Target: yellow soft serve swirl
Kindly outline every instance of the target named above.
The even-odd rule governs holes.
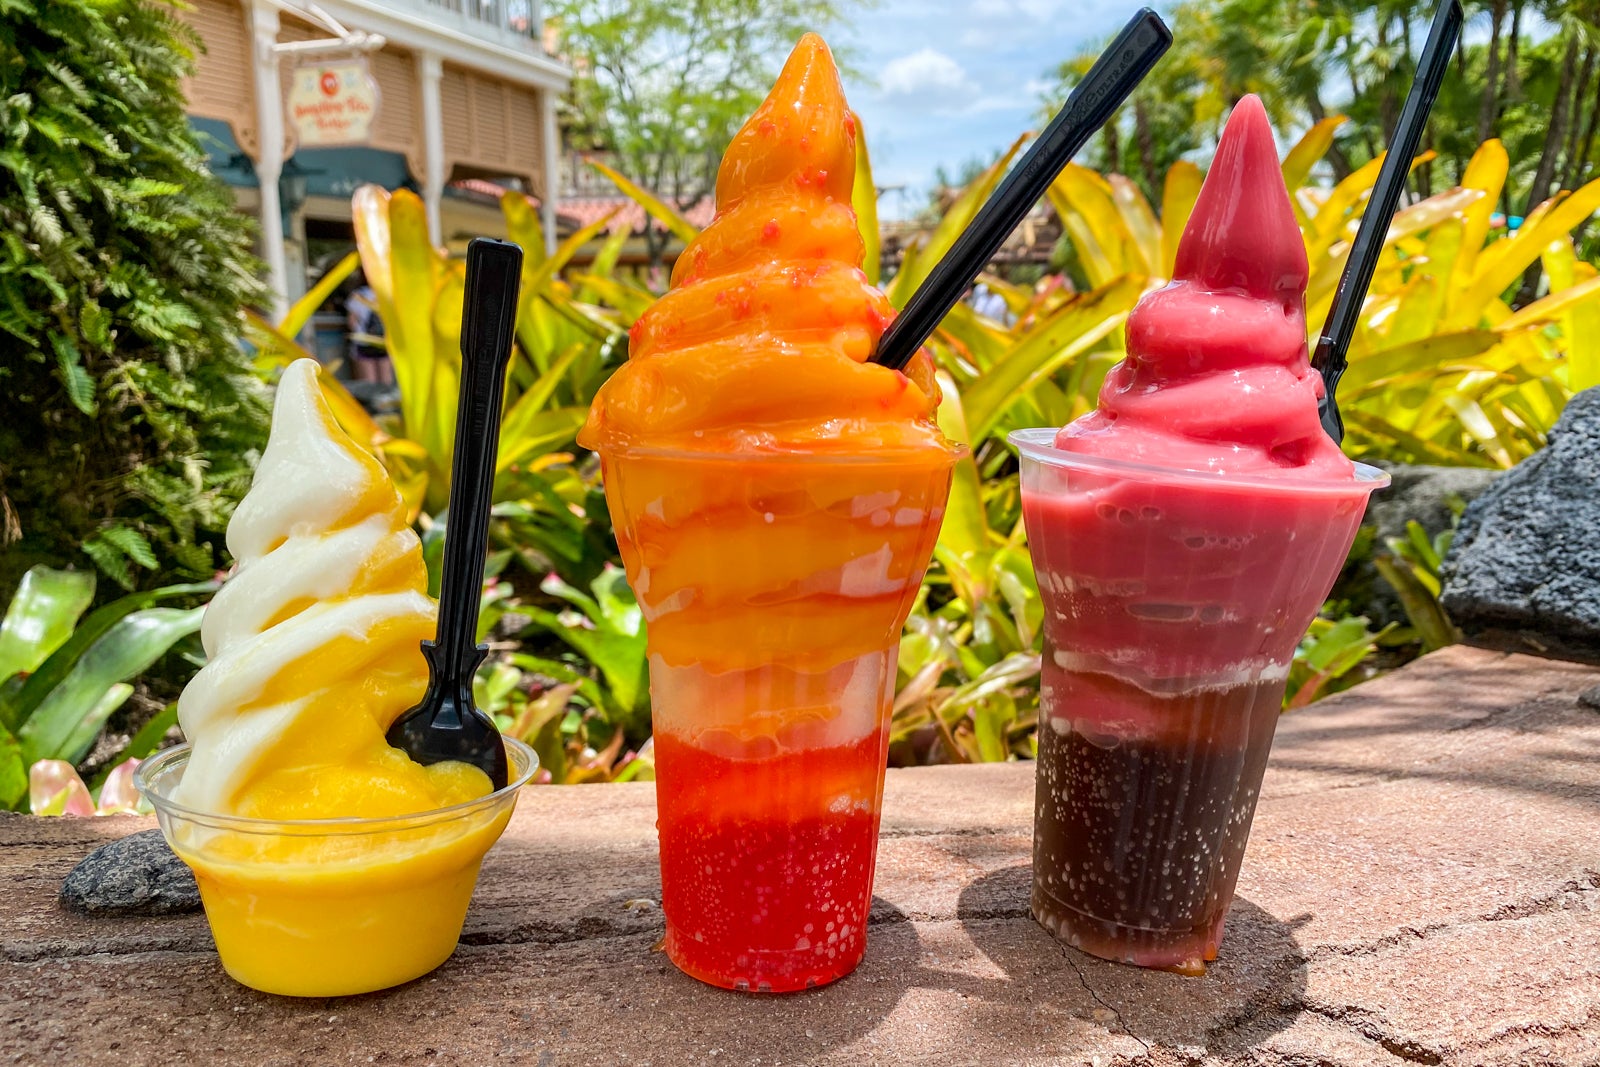
[[[238,566],[205,613],[201,636],[209,660],[180,697],[179,721],[194,750],[173,799],[193,810],[268,819],[376,817],[435,809],[487,794],[491,786],[481,771],[456,762],[423,767],[384,741],[387,727],[425,693],[428,672],[419,644],[433,635],[436,605],[430,597],[419,539],[406,523],[402,501],[383,467],[341,431],[319,389],[315,362],[301,359],[286,369],[279,384],[269,442],[249,491],[228,525],[227,544]]]

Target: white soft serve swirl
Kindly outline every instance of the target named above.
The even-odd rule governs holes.
[[[238,568],[206,610],[201,631],[208,662],[180,696],[179,721],[194,750],[173,799],[197,811],[235,812],[254,774],[279,765],[273,753],[316,751],[319,759],[340,760],[339,746],[368,745],[386,729],[388,721],[329,731],[326,717],[349,713],[351,708],[384,709],[390,721],[419,697],[417,633],[431,631],[436,605],[427,595],[419,539],[405,522],[404,506],[381,466],[339,430],[320,392],[315,362],[301,359],[285,370],[278,387],[269,442],[247,494],[228,525],[227,542]],[[342,662],[344,673],[316,678],[316,687],[275,702],[265,697],[269,685],[300,662],[339,638],[356,642],[357,654]],[[394,647],[381,647],[374,635],[380,626],[397,621],[412,625],[382,629]],[[319,748],[318,731],[338,737]]]

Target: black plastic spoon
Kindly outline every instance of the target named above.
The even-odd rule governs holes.
[[[901,370],[919,349],[1023,218],[1079,150],[1110,118],[1172,44],[1171,32],[1155,12],[1145,7],[1130,20],[1072,92],[1057,115],[1001,183],[919,287],[883,335],[870,361]]]
[[[424,765],[455,760],[483,769],[497,791],[508,783],[508,765],[504,745],[492,720],[473,705],[472,681],[488,649],[475,641],[480,604],[503,393],[517,311],[523,250],[515,243],[479,237],[468,248],[462,331],[462,371],[436,640],[421,643],[431,679],[421,703],[401,715],[387,730],[387,741]]]
[[[1464,18],[1459,0],[1440,0],[1392,140],[1364,213],[1310,365],[1323,377],[1325,390],[1319,404],[1319,418],[1325,430],[1336,443],[1343,440],[1344,428],[1335,397],[1337,384],[1347,366],[1347,352],[1360,318],[1365,298],[1422,135],[1445,74]]]

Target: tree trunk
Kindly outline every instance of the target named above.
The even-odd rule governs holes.
[[[1158,197],[1157,184],[1157,163],[1155,156],[1154,136],[1150,124],[1146,102],[1141,98],[1136,97],[1134,103],[1135,131],[1135,140],[1141,171],[1146,189]]]
[[[1434,163],[1429,163],[1417,168],[1414,172],[1419,198],[1426,199],[1432,195],[1432,184],[1431,180]],[[1430,122],[1425,128],[1420,147],[1424,153],[1433,149],[1435,142],[1433,126]]]
[[[1515,0],[1511,8],[1512,14],[1509,39],[1507,43],[1507,54],[1502,73],[1503,78],[1500,94],[1500,106],[1519,95],[1521,91],[1520,74],[1518,68],[1518,60],[1520,41],[1520,27],[1523,9],[1523,0]]]
[[[1118,126],[1121,117],[1120,113],[1115,113],[1102,127],[1105,155],[1106,168],[1108,173],[1121,173],[1121,156],[1120,133]]]
[[[1568,34],[1566,46],[1554,96],[1545,140],[1535,173],[1530,185],[1523,216],[1527,217],[1547,196],[1568,121],[1569,95],[1566,88],[1572,83],[1577,63],[1578,43],[1577,34]],[[1516,303],[1521,306],[1531,300],[1536,292],[1542,264],[1536,260],[1525,273],[1522,286],[1516,298]]]
[[[1480,144],[1490,138],[1499,111],[1500,51],[1501,32],[1507,5],[1506,0],[1493,0],[1491,11],[1492,23],[1490,40],[1488,44],[1486,72],[1484,76],[1484,89],[1479,111],[1477,137]]]
[[[1385,145],[1392,143],[1397,118],[1398,104],[1396,97],[1396,71],[1391,67],[1388,71],[1379,71],[1379,119]],[[1377,46],[1380,51],[1387,51],[1390,43],[1389,33],[1390,27],[1389,17],[1380,17],[1377,22]]]
[[[1586,147],[1593,135],[1596,115],[1600,113],[1600,86],[1593,85],[1597,64],[1600,60],[1600,49],[1592,44],[1586,48],[1582,72],[1573,87],[1569,116],[1569,137],[1564,151],[1565,167],[1560,184],[1562,188],[1577,189],[1582,183],[1587,161]],[[1589,102],[1589,112],[1585,123],[1585,102]]]
[[[1576,34],[1569,34],[1551,107],[1549,122],[1543,147],[1529,191],[1524,212],[1525,216],[1547,197],[1568,123],[1569,95],[1566,88],[1572,84],[1577,64],[1578,43]]]

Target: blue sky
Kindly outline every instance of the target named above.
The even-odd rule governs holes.
[[[877,8],[852,15],[850,25],[830,32],[831,42],[854,50],[854,65],[873,76],[874,85],[847,78],[847,92],[866,129],[873,156],[875,181],[881,186],[906,184],[905,196],[885,195],[879,207],[887,217],[913,213],[922,205],[940,163],[953,173],[970,157],[987,159],[1021,133],[1038,125],[1048,73],[1063,60],[1112,35],[1139,6],[1126,0],[881,0]]]

